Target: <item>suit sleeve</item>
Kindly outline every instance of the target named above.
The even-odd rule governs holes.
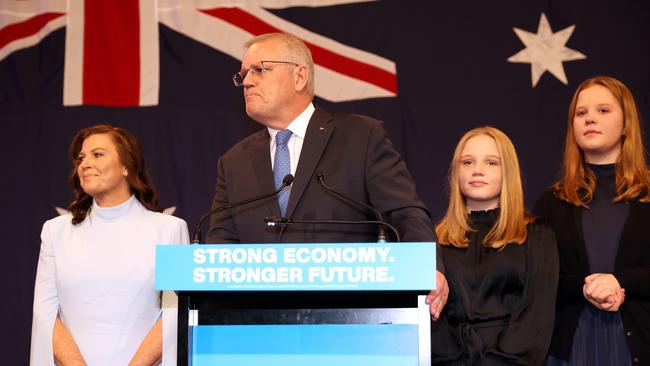
[[[507,328],[501,336],[498,343],[498,349],[492,352],[509,363],[529,365],[540,365],[544,364],[551,339],[554,325],[556,292],[558,283],[559,263],[554,232],[548,226],[530,225],[533,230],[529,230],[529,235],[527,253],[527,278],[522,300],[517,309],[512,314]]]
[[[436,240],[433,224],[428,211],[417,195],[415,184],[412,177],[400,155],[389,140],[383,127],[379,122],[371,128],[367,150],[366,163],[366,174],[367,188],[371,205],[378,208],[386,221],[396,227],[401,237],[401,241],[408,242],[432,242]],[[438,271],[445,273],[443,258],[438,254],[436,262]],[[440,253],[439,245],[435,253]]]
[[[59,305],[59,301],[56,283],[56,274],[55,265],[56,261],[53,248],[53,241],[51,237],[51,221],[44,224],[41,235],[42,240],[37,269],[34,293],[31,346],[30,357],[30,364],[35,366],[48,365],[54,366],[52,338],[53,334],[54,323],[58,313]]]
[[[213,214],[209,221],[210,223],[206,243],[238,243],[240,242],[234,222],[228,210],[222,212]],[[217,177],[217,181],[212,205],[212,209],[224,206],[230,203],[228,197],[228,189],[225,162],[223,156],[218,160]]]
[[[368,142],[366,162],[366,181],[370,203],[381,211],[385,220],[393,225],[398,229],[402,241],[411,242],[434,241],[434,229],[428,211],[418,197],[414,183],[405,163],[388,138],[384,129],[381,124],[375,124],[371,129]]]

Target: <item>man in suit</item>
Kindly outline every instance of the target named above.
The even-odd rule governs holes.
[[[270,227],[264,224],[265,217],[284,217],[296,220],[375,220],[372,212],[340,198],[325,189],[317,177],[335,190],[378,209],[386,221],[396,227],[403,241],[434,241],[434,229],[426,208],[418,198],[414,184],[404,162],[387,137],[381,122],[361,115],[334,115],[313,105],[314,89],[314,69],[310,51],[302,41],[290,35],[275,33],[258,36],[247,42],[240,72],[232,76],[235,84],[243,87],[247,115],[266,128],[246,138],[219,158],[216,191],[212,207],[222,206],[271,192],[281,186],[283,177],[291,173],[296,179],[277,196],[232,209],[212,216],[207,241],[217,243],[320,242],[377,242],[377,225],[294,224]],[[431,293],[429,299],[432,316],[436,319],[448,295],[447,283],[442,273],[437,272],[438,290]]]

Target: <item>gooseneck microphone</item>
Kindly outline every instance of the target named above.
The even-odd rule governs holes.
[[[400,237],[398,232],[396,228],[389,224],[383,221],[373,220],[294,220],[289,218],[281,217],[267,217],[263,220],[267,226],[289,225],[292,224],[338,224],[349,225],[372,224],[388,227],[394,235],[396,240],[394,241],[398,242],[400,241]],[[384,241],[378,241],[381,242],[386,242]]]
[[[358,206],[363,208],[373,213],[376,219],[374,223],[378,225],[378,242],[386,242],[386,237],[384,228],[386,227],[390,229],[394,234],[397,242],[399,242],[399,234],[397,229],[385,222],[381,213],[375,208],[363,202],[359,201],[347,196],[342,193],[335,190],[326,184],[324,176],[322,172],[317,173],[317,180],[322,187],[327,191],[331,193],[339,198]]]
[[[282,185],[278,189],[270,193],[265,194],[238,202],[214,208],[204,213],[199,220],[194,230],[192,244],[197,244],[201,242],[201,225],[207,218],[216,213],[233,208],[250,203],[267,198],[271,197],[278,194],[285,188],[293,183],[294,175],[288,174],[283,178]]]

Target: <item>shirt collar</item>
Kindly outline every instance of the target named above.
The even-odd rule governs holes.
[[[306,138],[305,137],[307,128],[310,120],[315,110],[313,103],[310,103],[305,110],[294,119],[287,127],[287,129],[291,130],[293,134],[302,139]],[[272,140],[274,140],[276,135],[280,130],[273,129],[269,127],[267,128]]]

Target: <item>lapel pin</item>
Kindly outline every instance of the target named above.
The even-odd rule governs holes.
[[[327,128],[325,127],[319,127],[319,131],[322,132],[326,132],[327,130]]]

